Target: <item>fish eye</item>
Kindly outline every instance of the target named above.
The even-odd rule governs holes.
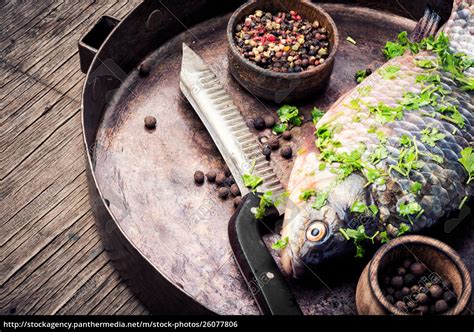
[[[313,242],[317,242],[322,240],[325,236],[327,231],[325,224],[322,222],[317,221],[310,224],[306,231],[306,237],[309,241]]]

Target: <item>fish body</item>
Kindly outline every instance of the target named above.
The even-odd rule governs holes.
[[[296,160],[288,186],[290,194],[281,237],[288,238],[288,244],[281,254],[283,269],[287,273],[299,278],[307,266],[316,264],[358,249],[359,255],[363,239],[383,243],[407,231],[416,232],[432,226],[449,214],[459,210],[460,205],[473,194],[472,184],[467,184],[469,174],[459,160],[463,150],[473,145],[474,131],[474,104],[472,91],[463,90],[452,74],[436,66],[438,55],[431,51],[423,50],[416,54],[409,51],[389,61],[353,90],[339,99],[316,124],[317,141],[310,140]],[[470,1],[454,1],[453,11],[443,30],[448,37],[450,50],[454,53],[462,52],[472,61],[474,54],[474,4]],[[470,80],[474,75],[474,68],[470,67],[464,73]],[[427,105],[422,96],[431,99]]]

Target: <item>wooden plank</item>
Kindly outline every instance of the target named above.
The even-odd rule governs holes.
[[[139,2],[113,2],[98,1],[93,10],[80,10],[85,6],[66,1],[43,4],[21,1],[14,7],[10,3],[0,6],[8,11],[7,17],[17,17],[1,23],[2,33],[0,40],[0,73],[2,89],[0,95],[1,167],[1,181],[0,235],[2,268],[0,272],[0,314],[43,314],[87,312],[94,310],[99,313],[110,312],[141,314],[148,313],[141,303],[132,295],[115,270],[101,244],[91,213],[83,162],[83,148],[78,109],[84,76],[78,69],[77,39],[101,15],[105,13],[122,17]],[[68,25],[61,22],[75,17],[73,24]],[[21,14],[12,12],[20,8],[26,9]],[[47,105],[53,105],[52,109],[44,110]],[[11,38],[16,39],[11,48]]]

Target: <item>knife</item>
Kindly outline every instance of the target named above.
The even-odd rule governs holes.
[[[230,97],[208,65],[187,45],[183,43],[183,52],[180,79],[180,89],[196,112],[208,131],[230,170],[244,198],[229,223],[228,231],[231,247],[238,266],[262,314],[285,315],[301,315],[301,311],[286,281],[276,263],[262,240],[261,235],[262,227],[266,225],[261,221],[256,219],[254,213],[260,202],[259,194],[250,191],[245,186],[242,178],[244,174],[251,173],[262,178],[264,183],[257,189],[264,191],[271,191],[275,198],[284,193],[284,189],[273,169],[262,153],[256,137],[251,133],[244,119]],[[285,207],[283,203],[276,207],[279,215],[283,214]]]

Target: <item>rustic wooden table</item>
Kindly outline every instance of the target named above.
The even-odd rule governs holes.
[[[123,18],[140,0],[95,1],[91,0],[47,0],[39,2],[24,0],[0,0],[0,76],[0,159],[0,261],[0,314],[147,314],[147,310],[132,294],[114,269],[102,245],[96,229],[87,196],[87,184],[84,168],[80,113],[80,98],[85,75],[80,72],[77,40],[102,14]]]

